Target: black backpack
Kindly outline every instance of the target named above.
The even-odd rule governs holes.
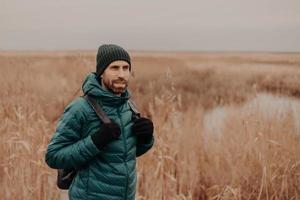
[[[81,169],[77,169],[71,168],[73,169],[58,169],[57,172],[57,187],[63,190],[68,190],[78,170],[80,170]],[[87,95],[81,96],[86,99],[90,106],[91,106],[103,123],[110,123],[111,121],[106,114],[102,109],[97,103],[95,98],[93,96]],[[129,98],[128,103],[133,114],[133,120],[134,120],[140,117],[140,113],[139,113],[135,103],[131,100]]]

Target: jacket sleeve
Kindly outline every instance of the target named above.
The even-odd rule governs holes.
[[[138,157],[144,154],[149,150],[151,149],[154,143],[154,137],[152,137],[150,141],[149,139],[149,142],[145,143],[137,143],[136,150],[136,156]]]
[[[61,169],[79,168],[95,157],[100,151],[97,148],[92,141],[90,136],[85,138],[81,138],[82,126],[84,122],[83,105],[79,100],[74,100],[71,104],[67,106],[57,125],[56,130],[47,148],[45,156],[46,163],[52,168]]]

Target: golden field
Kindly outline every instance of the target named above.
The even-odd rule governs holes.
[[[129,87],[143,115],[150,117],[154,120],[156,141],[153,149],[138,160],[138,192],[135,199],[142,200],[174,199],[217,200],[256,200],[260,199],[285,200],[300,200],[300,54],[268,53],[202,53],[180,52],[175,53],[149,52],[132,52],[133,76]],[[95,53],[74,51],[72,52],[0,52],[1,95],[0,104],[0,134],[1,138],[0,155],[0,197],[5,200],[46,199],[60,199],[61,191],[56,188],[56,170],[50,169],[44,162],[45,149],[54,131],[57,120],[66,105],[74,98],[81,95],[81,84],[87,74],[95,69]]]

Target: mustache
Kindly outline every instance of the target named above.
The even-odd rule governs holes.
[[[112,81],[114,83],[119,83],[126,84],[129,82],[124,79],[120,78]]]

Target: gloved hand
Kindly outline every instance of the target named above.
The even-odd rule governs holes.
[[[92,140],[99,150],[102,150],[104,146],[111,142],[112,141],[118,139],[121,133],[120,127],[114,122],[110,122],[112,123],[104,123],[100,129],[95,133],[91,135]]]
[[[154,130],[153,122],[149,119],[141,117],[135,120],[133,125],[132,126],[132,131],[137,137],[138,143],[140,143],[145,144],[150,142],[153,136],[153,128]]]

